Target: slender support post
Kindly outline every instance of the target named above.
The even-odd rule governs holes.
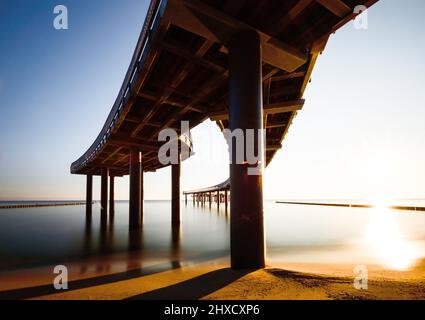
[[[101,171],[101,217],[102,219],[106,217],[107,216],[108,206],[108,181],[109,169],[107,168],[102,168]]]
[[[130,229],[135,229],[140,227],[140,215],[141,211],[140,194],[140,180],[141,162],[140,151],[136,148],[131,148],[130,152],[129,163],[129,168],[130,178],[129,185],[129,225]]]
[[[171,165],[172,177],[172,205],[171,203],[172,209],[172,224],[179,224],[180,222],[180,169],[181,171],[180,155],[177,164],[173,164]]]
[[[211,208],[212,202],[212,195],[210,191],[209,193],[209,208]]]
[[[192,194],[193,207],[194,205],[195,207],[195,194]]]
[[[224,194],[225,210],[226,213],[228,209],[228,198],[227,194],[228,196],[228,191],[226,190],[225,189]]]
[[[91,175],[87,175],[86,188],[86,217],[88,218],[92,216],[92,205],[93,201],[92,197],[93,183],[93,176]]]
[[[217,191],[217,197],[216,195],[217,201],[217,208],[219,211],[220,203],[220,197],[219,199],[220,195],[219,191]]]
[[[115,208],[114,203],[114,176],[110,176],[109,196],[109,207],[110,215],[111,217],[114,213]]]
[[[246,134],[247,129],[254,130],[254,141],[253,150],[263,159],[263,137],[262,72],[261,46],[258,32],[247,30],[234,34],[228,44],[229,52],[229,64],[230,76],[229,80],[230,92],[229,126],[231,131],[241,129]],[[248,174],[248,167],[254,167],[247,163],[247,158],[244,152],[244,163],[237,163],[236,150],[236,143],[232,143],[232,160],[230,166],[231,196],[231,268],[261,268],[265,266],[265,250],[263,214],[262,175]],[[260,129],[260,136],[257,134]]]
[[[142,161],[143,154],[141,152],[140,154],[141,159],[140,162],[140,224],[143,224],[144,218],[144,175]]]
[[[185,194],[185,204],[187,207],[187,194]]]

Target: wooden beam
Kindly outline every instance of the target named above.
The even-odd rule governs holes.
[[[114,156],[121,151],[121,147],[117,147],[115,151],[111,152],[102,162],[103,163],[105,163]]]
[[[279,150],[283,147],[282,146],[281,144],[275,144],[273,145],[267,145],[266,147],[266,151],[274,151]]]
[[[270,32],[273,30],[276,34],[278,34],[282,32],[291,22],[303,12],[314,0],[300,0],[296,2],[296,3],[287,13],[280,18],[278,22],[275,22],[271,20],[270,21],[266,29]]]
[[[303,97],[305,90],[310,80],[314,67],[319,55],[319,52],[313,52],[310,57],[310,61],[308,66],[307,71],[302,84],[299,96],[299,98]]]
[[[268,122],[265,128],[268,129],[283,127],[287,126],[288,125],[287,122],[269,121],[271,122]]]
[[[131,137],[136,137],[137,135],[150,120],[159,109],[164,102],[166,100],[170,97],[179,84],[186,79],[194,65],[190,62],[186,62],[182,67],[178,75],[174,79],[168,88],[162,94],[160,98],[150,110],[141,123],[135,128],[131,134]],[[201,57],[210,49],[213,44],[211,41],[206,40],[203,44],[198,50],[196,54]],[[182,108],[183,112],[186,112],[189,108],[193,106],[193,103],[191,103]],[[164,124],[164,127],[167,127],[172,123],[170,122]],[[197,104],[200,101],[196,101]]]
[[[277,88],[273,88],[273,89],[270,94],[272,97],[281,96],[285,96],[297,94],[300,92],[300,85],[298,84],[289,84],[291,85],[279,86]]]
[[[317,4],[318,3],[334,14],[340,18],[342,18],[352,13],[352,9],[343,2],[344,1],[338,0],[316,0]]]
[[[163,99],[163,104],[167,104],[173,106],[181,108],[185,107],[189,102],[181,99],[171,98],[166,98],[168,99]],[[143,90],[143,91],[138,93],[138,96],[145,99],[155,102],[156,102],[161,99],[161,96],[157,95],[153,93],[149,92]],[[208,106],[203,106],[201,101],[198,105],[194,106],[192,106],[190,110],[193,111],[201,113],[206,112],[207,109],[208,111]],[[169,86],[167,86],[163,89],[173,91],[173,93],[177,93],[180,95],[185,96],[185,95],[177,91],[176,89]]]
[[[281,70],[276,68],[270,71],[270,72],[263,76],[262,81],[264,82],[275,76],[275,74],[276,74]]]
[[[289,101],[285,102],[275,103],[264,106],[264,113],[269,115],[271,114],[284,113],[297,111],[301,110],[304,104],[305,100],[303,99],[298,99],[300,100]]]
[[[197,90],[197,95],[192,102],[182,109],[176,111],[168,116],[164,123],[165,126],[167,126],[175,121],[180,119],[189,109],[192,105],[196,104],[217,88],[218,86],[222,85],[223,81],[228,77],[228,71],[224,72],[226,73],[216,75],[212,77],[205,83],[204,83],[202,87]],[[150,137],[154,137],[158,134],[159,130],[156,130]],[[206,114],[205,119],[209,117]],[[193,121],[190,126],[193,127]]]
[[[303,98],[298,100],[288,101],[277,103],[269,104],[263,106],[263,115],[268,115],[280,113],[284,113],[297,111],[301,110],[304,104],[305,100]],[[211,114],[209,116],[212,121],[217,121],[228,120],[228,110],[222,111]]]
[[[131,148],[132,147],[136,147],[143,151],[157,151],[160,147],[159,143],[158,145],[157,145],[150,143],[143,142],[138,139],[130,138],[122,139],[112,138],[108,140],[108,144],[123,147],[127,147]]]
[[[138,123],[142,122],[142,119],[138,117],[132,116],[128,116],[127,114],[127,117],[123,120],[134,123]],[[152,121],[154,122],[150,122],[146,123],[146,127],[147,126],[158,128],[164,128],[162,123]],[[172,126],[168,128],[178,130],[182,128],[179,126]]]
[[[278,76],[276,76],[272,77],[272,81],[282,81],[291,79],[304,77],[306,74],[306,72],[302,71],[300,72],[295,72],[282,75]]]
[[[160,45],[161,48],[187,60],[190,62],[195,63],[207,69],[209,69],[221,74],[225,72],[226,70],[225,68],[214,63],[198,55],[194,54],[183,48],[167,43],[166,44],[163,40]]]
[[[305,54],[290,46],[234,18],[225,14],[224,12],[217,10],[198,0],[169,0],[168,5],[170,12],[171,23],[190,32],[195,33],[211,41],[226,45],[232,35],[242,30],[252,29],[258,32],[260,36],[262,47],[262,57],[265,62],[275,67],[289,72],[293,72],[305,63],[308,58]]]

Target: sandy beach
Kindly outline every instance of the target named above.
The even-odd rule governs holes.
[[[83,274],[70,271],[69,278],[69,289],[59,292],[54,289],[50,277],[40,269],[31,275],[27,269],[18,272],[4,273],[0,275],[1,290],[0,294],[3,299],[8,297],[42,300],[95,300],[140,299],[154,300],[171,299],[251,300],[312,300],[371,299],[425,299],[425,260],[420,261],[408,271],[399,271],[389,270],[379,266],[368,266],[368,290],[355,290],[353,283],[353,265],[308,264],[288,264],[268,267],[260,270],[231,270],[226,262],[221,259],[180,267],[163,271],[159,267],[160,263],[152,267],[136,268],[120,273],[119,268],[99,269]]]

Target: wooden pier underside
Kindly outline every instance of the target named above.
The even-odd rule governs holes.
[[[135,146],[143,152],[142,165],[144,171],[153,171],[162,167],[157,155],[161,145],[158,141],[158,133],[165,128],[179,129],[181,120],[190,121],[190,129],[209,118],[217,123],[220,129],[228,128],[229,90],[229,77],[227,41],[233,33],[246,29],[256,30],[260,35],[262,47],[262,63],[264,126],[267,131],[266,164],[270,162],[279,149],[297,112],[302,109],[304,103],[303,96],[318,55],[323,51],[330,34],[354,18],[353,8],[358,5],[372,6],[377,0],[286,0],[229,0],[152,0],[140,37],[122,87],[102,130],[92,145],[71,167],[71,174],[99,175],[102,168],[109,168],[110,175],[120,176],[129,174],[129,150]]]

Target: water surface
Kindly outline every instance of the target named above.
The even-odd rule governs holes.
[[[192,261],[219,256],[228,257],[230,244],[229,229],[231,223],[222,203],[218,211],[215,202],[210,209],[208,204],[204,207],[182,204],[182,225],[177,228],[171,226],[170,201],[145,201],[145,213],[143,229],[137,232],[128,232],[128,201],[116,201],[114,215],[101,222],[99,203],[94,204],[92,219],[86,219],[84,206],[51,207],[16,209],[4,209],[0,211],[0,271],[31,267],[62,264],[89,259],[112,257],[119,261],[131,255],[133,259],[144,262],[153,261]],[[425,257],[425,213],[392,210],[381,207],[368,209],[356,208],[321,207],[277,204],[273,201],[265,201],[265,218],[267,245],[267,255],[269,263],[289,262],[320,263],[381,264],[393,269],[406,269],[413,265],[417,259]],[[422,201],[416,201],[414,205],[424,205]]]

